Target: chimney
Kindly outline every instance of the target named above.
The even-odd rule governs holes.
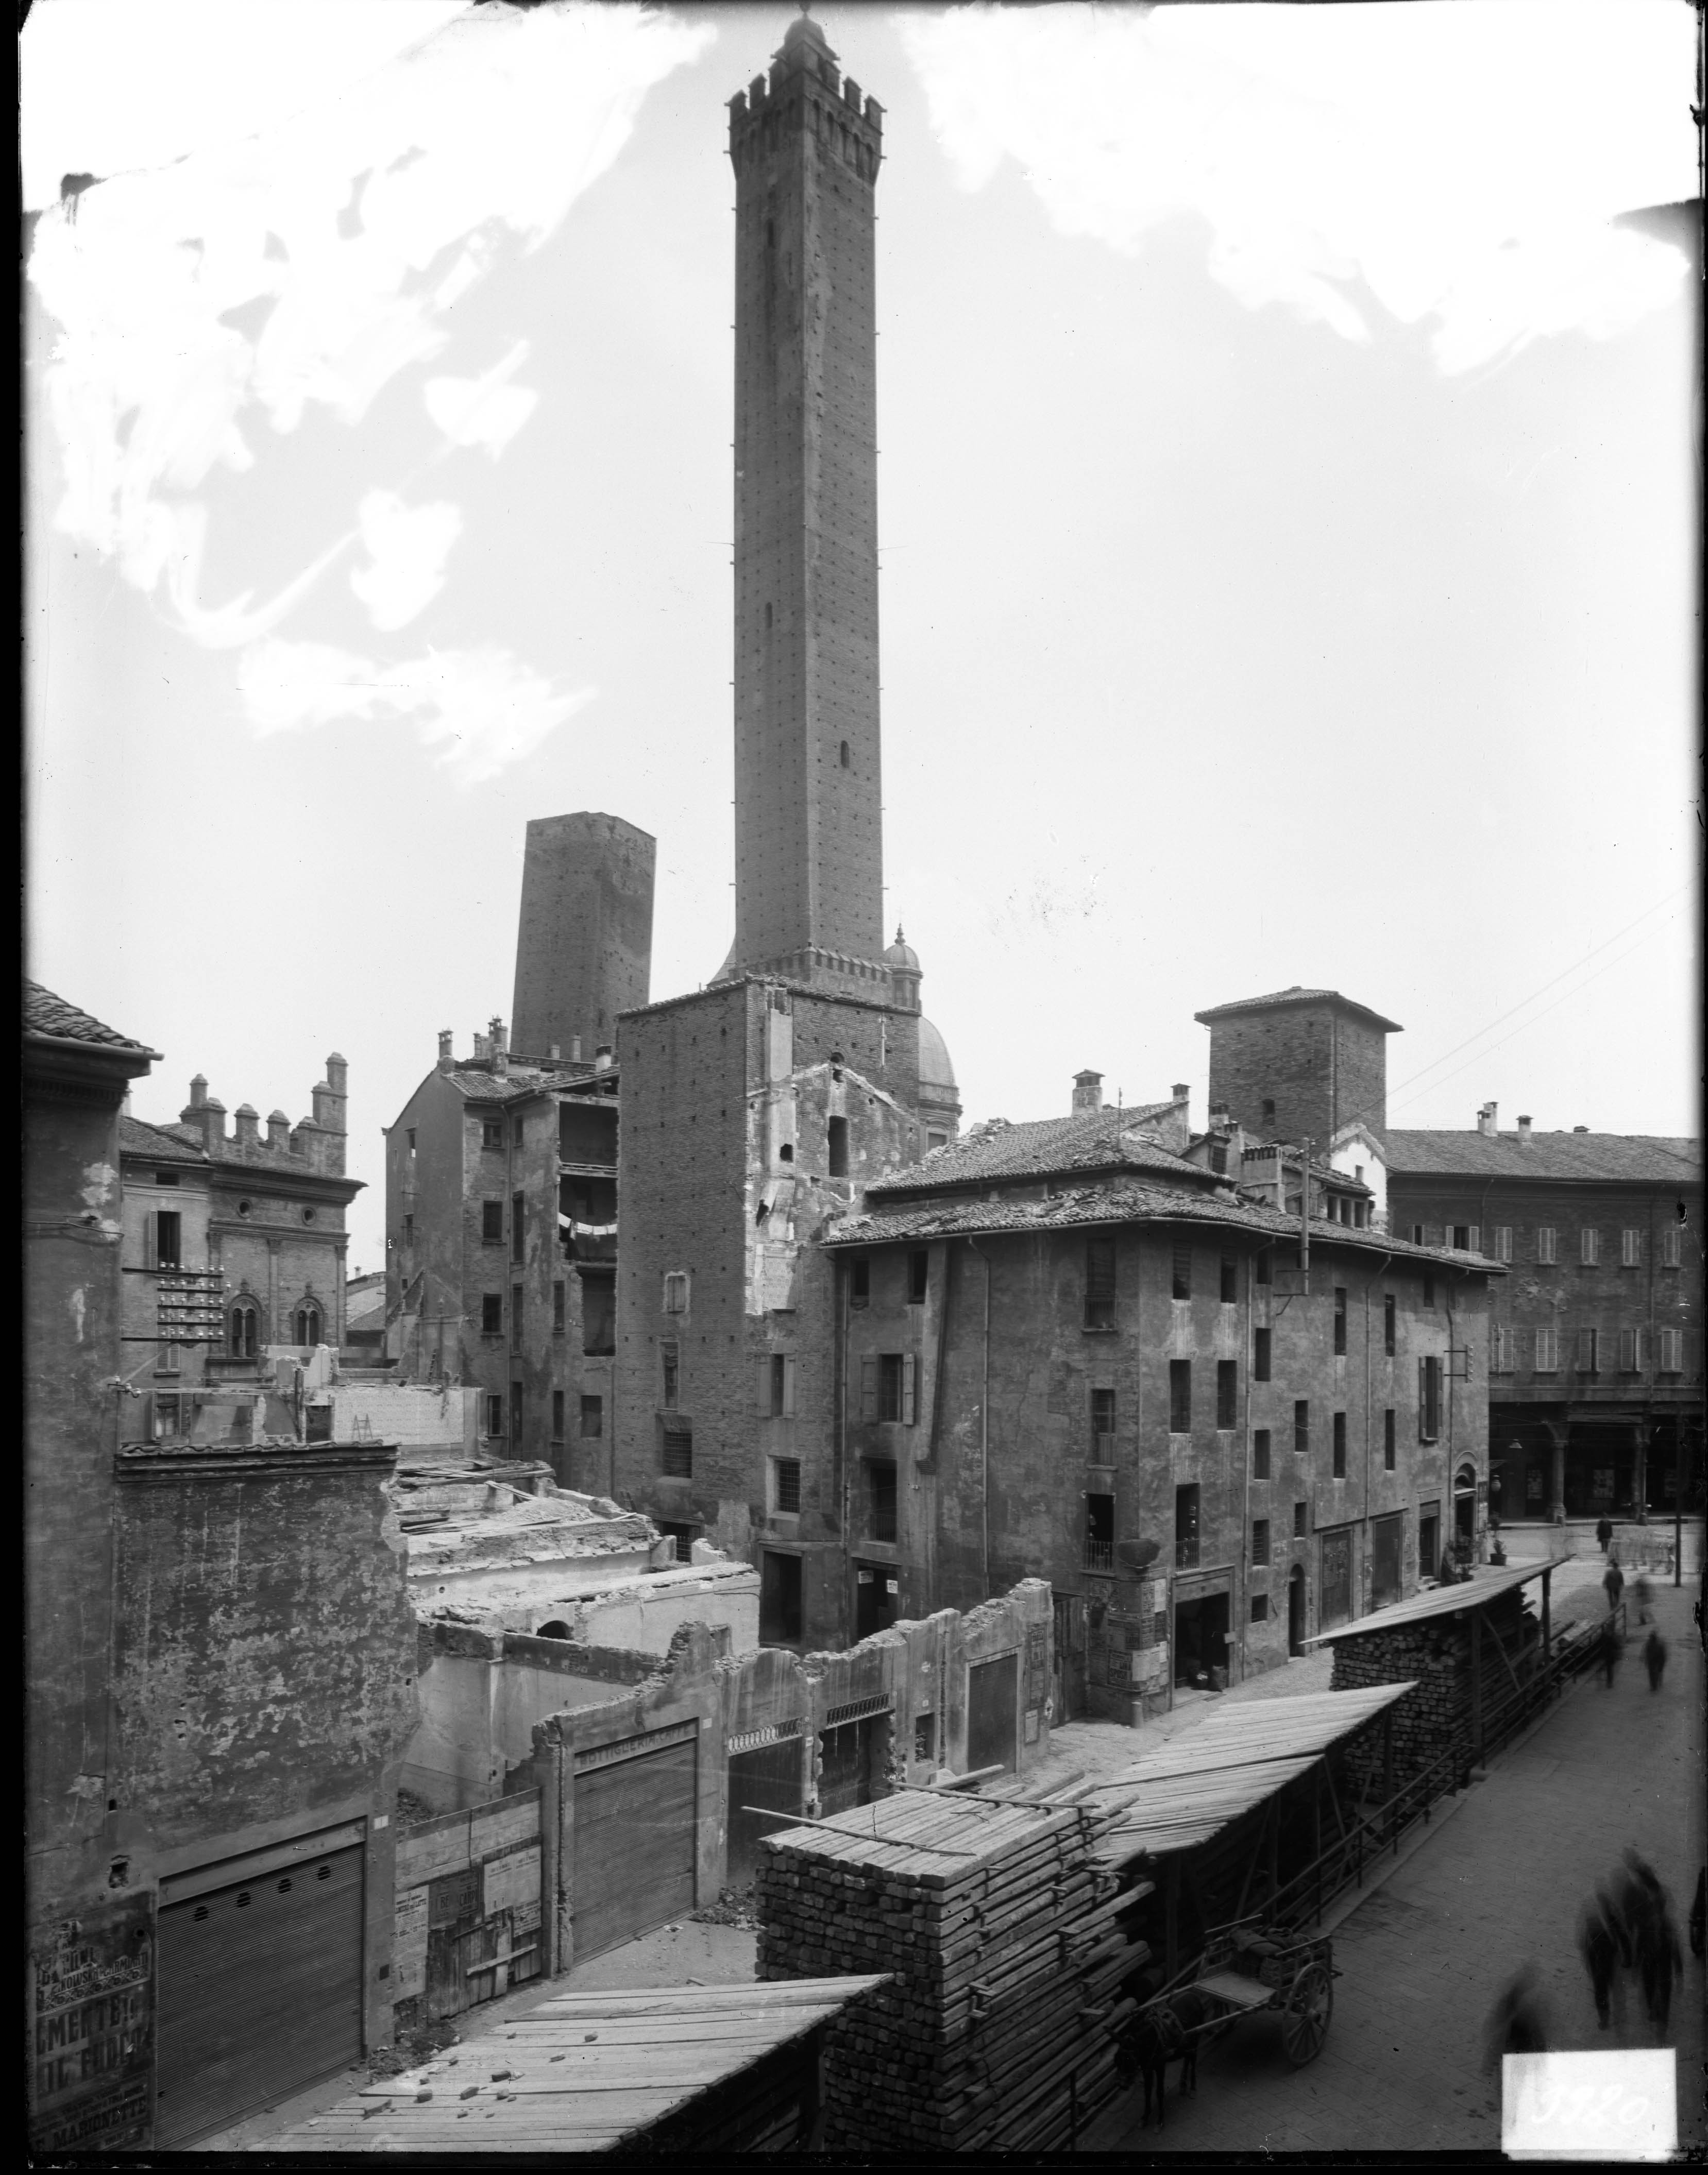
[[[190,1108],[198,1109],[206,1104],[208,1084],[206,1077],[198,1073],[190,1082]],[[185,1121],[189,1122],[187,1109],[184,1115]]]
[[[1216,1102],[1210,1104],[1208,1114],[1210,1128],[1213,1131],[1225,1131],[1232,1129],[1232,1118],[1229,1106],[1224,1102]]]
[[[239,1106],[235,1115],[236,1143],[240,1152],[258,1147],[258,1114],[252,1104],[246,1103]]]
[[[1518,1137],[1521,1142],[1526,1142],[1530,1140],[1532,1129],[1532,1116],[1526,1114],[1520,1115],[1517,1120]]]
[[[549,1045],[549,1057],[554,1063],[561,1060],[561,1050],[560,1044],[554,1041]]]
[[[1100,1110],[1102,1107],[1102,1073],[1086,1069],[1074,1075],[1071,1104],[1071,1109],[1074,1113]]]
[[[583,1056],[581,1035],[575,1035],[571,1038],[570,1054],[572,1061],[581,1062]]]
[[[1478,1113],[1478,1129],[1483,1136],[1493,1137],[1498,1135],[1497,1115],[1498,1104],[1493,1100],[1479,1107]]]
[[[201,1129],[204,1150],[212,1155],[225,1142],[225,1106],[216,1098],[207,1097],[205,1093],[198,1107],[184,1114],[187,1121],[198,1124]]]
[[[326,1060],[326,1080],[312,1089],[312,1111],[315,1124],[328,1136],[325,1144],[326,1160],[323,1167],[333,1174],[343,1174],[344,1168],[348,1062],[335,1050]]]
[[[1573,1131],[1575,1135],[1586,1135],[1591,1130],[1585,1125],[1574,1125]]]
[[[442,1072],[454,1069],[456,1062],[453,1053],[454,1030],[441,1030],[438,1034],[438,1053],[436,1069]]]
[[[477,1032],[473,1037],[474,1061],[478,1064],[490,1063],[492,1053],[491,1041],[487,1036]]]
[[[600,1044],[595,1050],[594,1065],[595,1072],[602,1072],[610,1069],[612,1059],[612,1050],[610,1045]]]
[[[267,1146],[270,1151],[289,1152],[290,1122],[287,1115],[276,1108],[268,1117]]]

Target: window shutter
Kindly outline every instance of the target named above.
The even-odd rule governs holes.
[[[866,1354],[862,1357],[860,1363],[860,1418],[863,1422],[876,1423],[878,1416],[878,1386],[879,1363],[877,1354]]]
[[[757,1412],[762,1418],[772,1415],[772,1360],[770,1355],[765,1354],[757,1359],[756,1385]]]
[[[1418,1435],[1421,1440],[1429,1440],[1428,1386],[1428,1359],[1420,1358],[1418,1363],[1418,1400],[1417,1403]]]
[[[155,1212],[149,1212],[143,1218],[143,1244],[144,1254],[143,1265],[146,1269],[157,1266],[156,1237],[157,1226]]]
[[[1472,1252],[1479,1254],[1483,1251],[1481,1227],[1473,1225],[1469,1228],[1469,1249]]]
[[[1579,1371],[1586,1373],[1596,1372],[1596,1332],[1592,1329],[1580,1329],[1577,1342],[1577,1366]]]
[[[1621,1372],[1628,1373],[1635,1371],[1638,1364],[1637,1332],[1629,1329],[1619,1331],[1619,1368]]]
[[[1681,1254],[1680,1233],[1677,1224],[1667,1227],[1662,1235],[1661,1264],[1670,1268],[1680,1266]]]
[[[1679,1371],[1679,1353],[1680,1332],[1675,1329],[1663,1329],[1659,1332],[1658,1372],[1673,1373]]]
[[[903,1356],[902,1422],[905,1424],[915,1424],[917,1357],[910,1353]]]
[[[795,1408],[795,1360],[794,1357],[786,1357],[784,1361],[783,1396],[783,1417],[794,1418]]]

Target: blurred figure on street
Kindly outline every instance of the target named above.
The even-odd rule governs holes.
[[[1659,1890],[1643,1922],[1638,1948],[1638,1962],[1646,2005],[1649,2017],[1664,2041],[1668,2028],[1673,1983],[1683,1973],[1682,1950],[1668,1899]]]
[[[1633,1583],[1633,1596],[1638,1614],[1637,1618],[1640,1625],[1650,1623],[1652,1602],[1652,1590],[1646,1576],[1640,1571]]]
[[[1485,2069],[1499,2072],[1503,2055],[1545,2052],[1548,2045],[1548,2020],[1534,1963],[1526,1963],[1515,1974],[1498,1996],[1487,2020]]]
[[[1616,1557],[1610,1554],[1608,1565],[1602,1581],[1607,1598],[1608,1608],[1610,1614],[1619,1606],[1624,1586],[1624,1576]]]
[[[1613,1536],[1613,1527],[1604,1513],[1597,1523],[1596,1537],[1603,1554],[1607,1554]]]
[[[1580,1952],[1591,1977],[1598,2023],[1602,2030],[1609,2027],[1611,1999],[1620,1961],[1620,1944],[1613,1924],[1609,1923],[1606,1900],[1600,1891],[1581,1911],[1577,1936]]]
[[[1642,1652],[1651,1692],[1658,1692],[1665,1668],[1667,1653],[1667,1646],[1656,1629],[1651,1628]]]
[[[1604,1624],[1599,1635],[1597,1648],[1597,1666],[1602,1671],[1605,1688],[1612,1690],[1617,1668],[1622,1655],[1622,1642],[1616,1625],[1611,1617]]]
[[[1701,1959],[1705,1952],[1705,1934],[1708,1934],[1708,1868],[1700,1870],[1689,1918],[1689,1939],[1692,1955]]]

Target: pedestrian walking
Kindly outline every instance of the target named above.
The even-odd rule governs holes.
[[[1506,1984],[1492,2007],[1485,2027],[1486,2047],[1485,2069],[1498,2071],[1503,2055],[1546,2052],[1548,2037],[1547,2015],[1534,1963],[1526,1963]]]
[[[1596,1537],[1603,1554],[1607,1554],[1613,1532],[1613,1527],[1604,1513],[1597,1522],[1596,1528]]]
[[[1637,1960],[1647,2013],[1664,2041],[1668,2027],[1673,1987],[1683,1972],[1682,1950],[1669,1904],[1663,1891],[1658,1894],[1644,1920]]]
[[[1602,1581],[1609,1613],[1613,1612],[1619,1606],[1624,1586],[1624,1576],[1616,1557],[1610,1555],[1608,1566]]]
[[[1667,1661],[1667,1647],[1656,1630],[1651,1627],[1643,1648],[1643,1658],[1652,1694],[1659,1690]]]
[[[1602,1625],[1598,1641],[1597,1667],[1602,1671],[1605,1688],[1611,1690],[1613,1686],[1615,1673],[1622,1656],[1622,1644],[1617,1627],[1610,1617]]]
[[[1708,1934],[1708,1868],[1700,1870],[1689,1918],[1689,1939],[1692,1955],[1700,1959],[1705,1955],[1705,1934]]]
[[[1599,1892],[1581,1912],[1577,1936],[1579,1950],[1590,1976],[1599,2026],[1605,2031],[1610,2024],[1611,1999],[1620,1961],[1620,1945],[1613,1925],[1609,1924],[1603,1897]]]
[[[1640,1572],[1633,1582],[1633,1597],[1638,1614],[1637,1619],[1639,1625],[1650,1623],[1652,1601],[1652,1592],[1648,1578]]]

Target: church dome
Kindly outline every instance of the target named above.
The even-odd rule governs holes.
[[[919,1023],[919,1076],[922,1085],[952,1090],[956,1088],[955,1076],[946,1045],[941,1033],[930,1022],[922,1017]]]
[[[903,930],[898,925],[896,941],[883,953],[883,963],[888,968],[915,973],[920,972],[919,957],[904,941]]]

